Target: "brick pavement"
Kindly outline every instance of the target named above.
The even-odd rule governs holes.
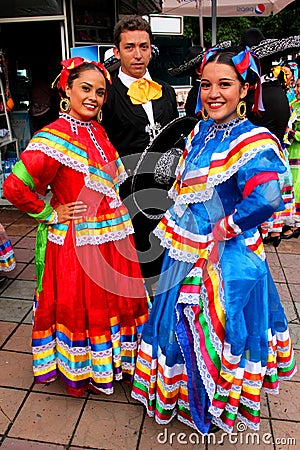
[[[31,366],[31,321],[32,299],[34,287],[34,254],[36,222],[25,214],[12,207],[0,206],[0,221],[5,226],[14,247],[18,266],[8,275],[8,279],[0,287],[0,447],[4,450],[70,450],[81,449],[104,450],[196,449],[204,450],[269,449],[276,450],[291,449],[295,450],[300,448],[300,371],[290,382],[282,382],[279,396],[264,394],[262,398],[261,429],[258,434],[240,428],[238,433],[230,437],[219,432],[209,441],[175,419],[172,423],[166,426],[158,425],[154,420],[147,417],[142,405],[131,399],[129,386],[121,383],[115,383],[115,392],[112,396],[87,394],[84,398],[75,399],[67,395],[61,382],[57,381],[49,385],[34,385]],[[282,242],[276,250],[271,246],[266,246],[267,256],[271,271],[287,315],[297,360],[300,367],[300,238]]]

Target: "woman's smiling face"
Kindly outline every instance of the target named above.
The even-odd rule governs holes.
[[[210,117],[217,123],[224,123],[232,120],[237,117],[237,113],[236,109],[240,100],[246,96],[248,90],[249,84],[247,83],[243,86],[238,77],[233,67],[229,65],[220,63],[213,61],[214,62],[209,62],[204,66],[201,83],[201,97],[202,105]]]
[[[66,89],[66,95],[70,98],[71,107],[69,114],[81,121],[88,121],[97,115],[104,102],[106,90],[106,83],[103,74],[97,69],[88,69],[80,72],[78,78],[74,79],[71,87],[67,86]]]

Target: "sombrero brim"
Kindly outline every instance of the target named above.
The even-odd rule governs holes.
[[[206,51],[207,50],[202,50],[197,56],[190,60],[185,62],[179,66],[174,68],[169,68],[168,71],[169,74],[174,77],[179,77],[189,75],[191,70],[197,66],[198,65],[200,66],[201,62]],[[221,43],[216,45],[215,47],[220,48],[226,48],[231,46],[231,41],[225,41]]]
[[[174,77],[186,76],[192,69],[201,63],[205,51],[202,51],[194,58],[186,62],[175,68],[169,68],[168,71],[169,74]]]
[[[167,172],[163,169],[164,176],[162,182],[158,181],[155,176],[155,169],[158,161],[169,149],[174,148],[183,150],[186,138],[193,129],[198,121],[195,117],[183,116],[175,119],[160,130],[158,134],[145,149],[141,155],[134,171],[131,187],[132,198],[139,211],[149,219],[156,220],[160,220],[162,217],[161,211],[164,211],[171,206],[172,203],[166,194],[166,190],[170,189],[172,182],[172,175]],[[150,181],[152,191],[152,201],[155,200],[156,207],[143,206],[147,197],[144,195],[145,185],[145,176],[148,183]],[[174,172],[174,178],[175,176],[176,161],[172,161],[175,163]],[[142,191],[142,197],[137,194]]]
[[[104,61],[104,65],[109,72],[113,72],[119,68],[121,63],[120,60],[113,55],[111,57]]]
[[[283,54],[289,51],[296,50],[300,49],[300,34],[295,36],[291,36],[286,38],[278,39],[267,39],[263,41],[258,45],[251,48],[251,50],[255,52],[257,56],[261,59],[270,55]]]

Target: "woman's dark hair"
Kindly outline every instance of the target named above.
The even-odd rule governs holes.
[[[121,33],[127,31],[133,31],[137,30],[141,31],[145,31],[149,34],[150,42],[152,42],[152,33],[150,25],[147,21],[140,16],[136,15],[131,15],[123,18],[115,25],[114,29],[113,38],[115,46],[119,49],[119,45],[121,40]]]
[[[251,85],[255,84],[257,80],[257,76],[252,72],[253,71],[248,69],[246,79],[243,78],[237,70],[233,62],[232,58],[245,49],[244,47],[240,46],[233,46],[224,49],[220,49],[214,54],[206,61],[205,65],[210,62],[214,62],[227,65],[233,68],[235,71],[239,80],[243,86],[247,81]]]
[[[102,71],[102,70],[95,65],[91,63],[84,63],[82,65],[70,70],[70,74],[67,81],[66,85],[70,88],[72,88],[74,81],[79,77],[82,72],[89,70],[96,70],[102,74],[105,80],[106,87],[107,85],[107,80]],[[61,97],[64,98],[66,94],[62,88],[59,88],[58,91]],[[106,102],[107,98],[107,88],[105,94],[104,98],[104,102]]]
[[[95,65],[90,63],[86,63],[71,70],[67,83],[67,85],[71,88],[73,84],[75,79],[79,78],[80,73],[85,71],[88,70],[96,70],[102,74],[104,78],[105,78],[102,71]]]

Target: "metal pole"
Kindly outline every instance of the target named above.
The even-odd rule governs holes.
[[[213,46],[216,45],[216,28],[217,8],[217,0],[212,0],[212,44]]]
[[[204,49],[204,43],[203,28],[203,24],[202,7],[202,0],[198,0],[199,16],[199,26],[200,40],[200,44]]]

